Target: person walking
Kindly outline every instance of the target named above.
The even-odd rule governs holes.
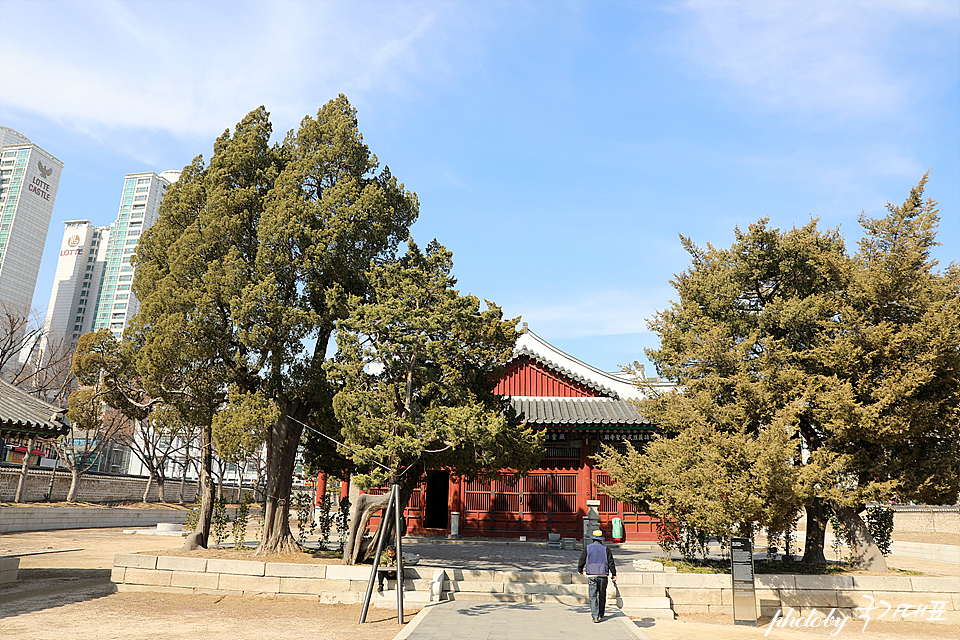
[[[578,573],[582,575],[586,573],[588,577],[588,590],[592,619],[593,623],[599,623],[604,614],[607,586],[608,574],[612,575],[612,582],[617,583],[615,561],[610,549],[603,544],[603,532],[598,529],[593,531],[591,537],[593,541],[583,549],[578,564]]]

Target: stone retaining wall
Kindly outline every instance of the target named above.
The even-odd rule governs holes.
[[[16,582],[20,559],[15,557],[6,557],[4,558],[0,558],[0,584],[12,582]]]
[[[960,506],[943,506],[895,505],[894,510],[894,531],[913,532],[944,533],[960,534]]]
[[[312,565],[157,556],[148,554],[117,554],[111,579],[123,590],[256,595],[271,594],[298,596],[325,603],[354,603],[362,600],[370,573],[370,566]],[[833,615],[857,619],[870,606],[872,619],[921,621],[960,624],[960,577],[757,575],[758,614],[765,616],[784,615],[792,608],[794,617],[809,614],[815,609],[823,616],[833,608]],[[621,572],[617,583],[627,589],[637,586],[659,587],[665,591],[676,614],[732,613],[732,588],[730,576],[722,575]],[[487,573],[423,567],[407,567],[405,571],[405,599],[413,606],[421,606],[446,590],[465,590],[474,573],[482,581]],[[479,583],[469,589],[477,594],[486,590],[493,601],[499,594]],[[540,588],[543,581],[528,576],[524,581]],[[540,572],[522,572],[531,576]],[[554,575],[549,582],[558,582]]]
[[[881,607],[872,611],[874,621],[887,609],[885,603],[892,605],[882,620],[891,621],[898,620],[925,621],[933,615],[935,622],[960,623],[960,577],[889,576],[756,575],[757,602],[760,616],[774,616],[779,609],[785,614],[791,607],[797,615],[806,615],[814,609],[824,615],[832,609],[836,610],[835,614],[856,619],[864,612],[864,607]],[[732,610],[732,588],[730,575],[643,573],[641,584],[663,585],[677,614],[723,613],[730,614]],[[919,607],[926,607],[922,616],[916,613]]]
[[[943,544],[934,544],[897,541],[891,541],[890,556],[898,558],[908,558],[928,560],[940,562],[951,563],[958,565],[956,572],[960,573],[960,546]]]
[[[76,501],[96,503],[108,502],[141,501],[148,478],[105,474],[86,474],[81,477]],[[25,502],[40,502],[48,499],[52,470],[46,469],[29,468],[22,499]],[[0,466],[0,502],[10,502],[14,500],[19,479],[19,468],[8,466]],[[71,481],[71,475],[69,471],[61,469],[56,472],[52,494],[49,499],[54,502],[66,500]],[[179,495],[180,480],[168,479],[165,485],[165,500],[176,501]],[[197,493],[197,483],[188,481],[184,488],[184,501],[189,502],[195,501]],[[148,496],[148,501],[159,501],[158,487],[154,481]]]
[[[272,594],[301,597],[327,604],[354,604],[362,601],[367,587],[371,566],[297,564],[134,554],[116,554],[111,579],[120,591],[150,591],[174,593],[199,593],[235,595],[249,595]],[[407,567],[404,572],[405,586],[404,600],[414,607],[420,607],[430,600],[432,578],[423,578],[416,567]]]
[[[116,527],[151,527],[161,522],[183,523],[189,511],[180,509],[138,509],[116,508],[32,507],[15,506],[13,507],[0,507],[0,534],[21,531],[49,530]]]

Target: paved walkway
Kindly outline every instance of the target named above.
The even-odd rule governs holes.
[[[642,640],[647,638],[627,616],[616,610],[607,613],[600,623],[593,624],[588,606],[569,606],[553,603],[496,603],[451,601],[436,604],[424,609],[395,640],[598,640]]]
[[[470,539],[455,541],[437,540],[425,537],[404,538],[403,552],[421,555],[420,566],[445,567],[474,570],[507,570],[575,572],[581,549],[565,550],[550,548],[544,543],[518,542],[484,539]],[[652,559],[664,554],[655,543],[613,547],[618,571],[633,571],[632,562],[636,559]]]

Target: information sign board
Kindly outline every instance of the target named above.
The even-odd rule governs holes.
[[[731,568],[733,595],[733,612],[735,625],[757,626],[756,598],[752,541],[748,538],[732,538],[731,543]]]

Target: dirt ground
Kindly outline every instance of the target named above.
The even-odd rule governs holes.
[[[367,624],[359,625],[360,605],[321,605],[313,601],[291,597],[194,596],[145,592],[116,592],[109,578],[114,554],[165,550],[173,554],[182,543],[182,538],[122,533],[122,529],[90,529],[0,534],[0,555],[21,555],[19,578],[16,583],[0,585],[0,640],[47,640],[51,638],[70,640],[390,640],[400,632],[395,611],[370,608]],[[872,623],[863,631],[863,621],[850,619],[841,633],[831,637],[829,629],[774,629],[767,635],[768,619],[762,619],[760,628],[734,627],[729,615],[685,615],[674,621],[640,622],[638,626],[653,640],[736,640],[758,638],[789,640],[854,636],[866,640],[955,640],[960,637],[957,626],[918,622]],[[80,548],[59,553],[25,554]],[[407,623],[414,617],[410,610]]]
[[[152,550],[175,549],[183,543],[181,538],[146,535],[124,535],[121,529],[90,529],[0,534],[0,555],[82,548],[78,551],[22,555],[17,582],[0,586],[0,639],[35,640],[63,639],[92,640],[246,640],[390,640],[402,629],[393,610],[370,608],[366,624],[359,625],[360,605],[326,605],[293,597],[257,597],[189,595],[145,592],[117,592],[109,579],[114,554]],[[405,621],[410,622],[417,610],[409,610]]]

